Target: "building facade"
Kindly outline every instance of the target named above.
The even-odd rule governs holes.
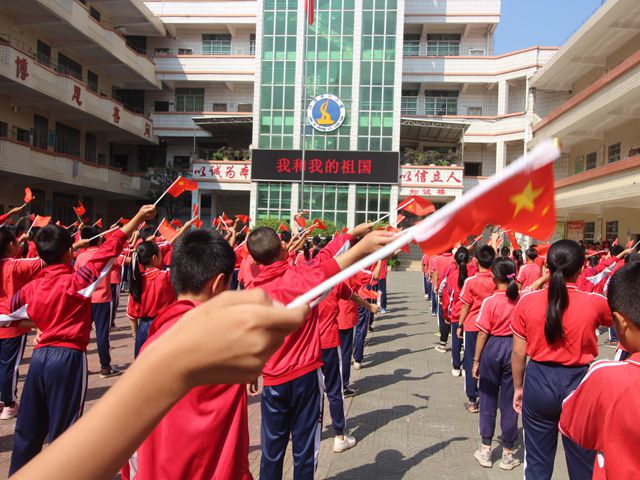
[[[609,0],[567,41],[553,58],[531,79],[533,136],[527,146],[532,147],[546,138],[558,137],[563,145],[563,156],[556,164],[556,206],[558,213],[558,235],[591,243],[619,241],[622,245],[640,238],[640,71],[640,4],[633,0]]]

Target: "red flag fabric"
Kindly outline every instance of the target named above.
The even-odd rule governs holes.
[[[323,221],[319,219],[314,219],[312,225],[321,230],[326,230],[327,228]]]
[[[25,187],[24,192],[25,190],[24,203],[26,204],[30,203],[35,197],[29,187]]]
[[[168,189],[167,188],[167,193],[174,197],[180,196],[183,192],[188,191],[194,191],[198,189],[198,185],[197,182],[187,179],[181,176],[180,175]]]
[[[619,241],[617,236],[616,239],[613,241],[612,246],[615,246],[619,244]]]
[[[192,223],[198,229],[202,228],[203,222],[200,218],[195,218]]]
[[[417,216],[425,216],[433,213],[436,209],[432,202],[419,196],[413,195],[397,205],[397,210],[403,210],[413,214]]]
[[[416,239],[425,253],[438,253],[444,251],[470,234],[476,235],[482,231],[487,224],[500,225],[504,228],[539,238],[549,238],[555,231],[556,220],[554,200],[553,160],[557,154],[557,149],[549,146],[537,155],[530,154],[528,158],[519,161],[503,175],[481,185],[479,190],[473,190],[467,194],[465,203],[457,202],[443,212],[444,218],[434,229],[421,231],[419,223],[416,227]]]
[[[234,217],[244,224],[248,225],[250,221],[250,217],[247,215],[239,214]]]
[[[36,216],[35,214],[30,214],[29,217],[30,221],[34,222],[33,221],[35,220]]]
[[[627,241],[626,248],[630,248],[634,246],[634,241],[632,240],[631,239],[628,243]]]
[[[402,247],[401,248],[401,249],[404,253],[409,254],[410,252],[410,244],[407,244]]]
[[[539,256],[546,256],[551,246],[551,244],[537,244],[535,247],[536,250]]]
[[[158,231],[163,238],[167,241],[171,240],[177,235],[177,231],[172,227],[168,221],[164,218],[158,227]]]
[[[73,207],[75,211],[77,216],[80,218],[86,213],[86,210],[81,201],[78,201],[78,205],[77,207]]]
[[[196,203],[193,205],[192,212],[192,218],[195,218],[199,216],[199,207],[198,203]]]
[[[285,223],[281,223],[278,229],[278,231],[284,232],[285,231],[289,231],[289,229]]]
[[[311,25],[314,23],[314,0],[305,0],[305,11],[307,15],[308,19],[308,24]]]
[[[398,214],[397,217],[396,224],[400,224],[406,217],[404,215],[400,214]]]
[[[130,222],[130,219],[122,218],[121,218],[118,223],[119,224],[123,225],[123,226]]]
[[[343,227],[342,231],[341,229],[341,234],[346,234],[348,232],[348,228],[347,227]]]
[[[93,226],[100,228],[103,228],[103,225],[102,218],[99,218],[94,224]]]
[[[32,228],[38,228],[43,227],[49,224],[51,219],[51,216],[41,216],[37,215],[34,220],[32,226]]]
[[[230,226],[234,224],[234,221],[223,212],[222,216],[222,220],[223,220],[225,225]]]
[[[295,221],[300,227],[305,228],[306,228],[307,224],[305,217],[304,217],[300,215],[296,215],[294,219]]]
[[[516,237],[514,232],[512,231],[506,232],[511,244],[511,245],[514,250],[520,250],[520,246],[519,245]]]
[[[172,221],[171,219],[170,225],[171,225],[176,228],[180,228],[183,226],[183,222],[181,220],[177,219],[173,219]]]

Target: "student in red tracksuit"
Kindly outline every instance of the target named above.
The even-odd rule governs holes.
[[[283,462],[289,439],[293,438],[294,479],[313,478],[316,466],[317,448],[321,427],[321,411],[322,403],[320,369],[322,363],[318,329],[318,308],[313,308],[305,324],[286,338],[282,346],[268,360],[263,370],[263,380],[264,386],[261,399],[261,439],[262,453],[260,479],[265,480],[277,480],[282,478]],[[293,267],[288,266],[286,246],[272,229],[263,226],[254,230],[248,236],[248,249],[255,262],[260,265],[260,271],[253,281],[253,286],[264,290],[271,298],[286,305],[294,299],[369,253],[390,241],[392,235],[383,231],[372,232],[346,252],[333,258],[353,237],[370,230],[372,223],[357,227],[349,234],[338,237],[318,253],[314,261]]]
[[[249,465],[249,439],[246,384],[233,384],[229,385],[205,385],[194,388],[170,409],[137,450],[137,461],[129,462],[132,468],[130,476],[139,480],[171,479],[230,480],[252,480]],[[154,320],[147,341],[142,349],[142,359],[147,348],[164,335],[171,335],[171,328],[180,321],[184,314],[229,288],[234,269],[235,257],[233,250],[218,232],[195,230],[188,233],[178,241],[172,254],[171,281],[178,295],[177,300],[162,310]],[[208,318],[208,322],[217,322],[219,318]]]
[[[340,346],[340,337],[338,321],[339,309],[339,301],[351,301],[375,313],[379,307],[375,304],[368,303],[354,292],[347,282],[342,282],[334,288],[318,305],[318,325],[322,355],[322,372],[324,379],[325,392],[329,401],[329,408],[335,435],[333,452],[340,453],[354,447],[357,441],[354,437],[345,434],[346,426],[343,391],[344,389],[341,372],[342,352]]]
[[[520,269],[518,273],[517,280],[520,290],[525,290],[532,284],[542,276],[542,268],[536,261],[538,254],[535,248],[528,248],[525,252],[526,262]]]
[[[464,345],[465,351],[463,359],[463,365],[465,376],[465,391],[469,401],[464,405],[469,413],[478,413],[478,388],[477,381],[472,377],[473,360],[475,353],[475,345],[479,329],[475,323],[483,301],[494,293],[495,287],[490,269],[496,255],[493,247],[486,245],[479,249],[476,258],[478,265],[478,273],[465,281],[460,294],[461,307],[458,331],[459,338],[464,334]]]
[[[111,363],[110,348],[110,339],[112,310],[112,295],[111,286],[109,281],[111,272],[114,268],[120,268],[118,264],[120,257],[119,255],[114,261],[106,280],[100,283],[94,290],[91,296],[91,303],[92,319],[96,332],[96,340],[100,362],[100,378],[105,378],[121,374],[121,371],[112,367]],[[88,248],[78,255],[74,267],[74,271],[79,271],[85,267],[103,242],[104,237],[94,238],[99,234],[99,230],[95,227],[84,227],[81,232],[81,238],[85,240],[95,238],[89,242]]]
[[[483,467],[492,468],[491,449],[495,428],[498,405],[500,410],[503,452],[499,467],[504,470],[511,470],[520,465],[520,461],[514,455],[513,445],[518,437],[518,415],[513,408],[512,400],[514,391],[511,364],[513,337],[511,326],[511,317],[519,298],[518,288],[516,282],[516,265],[510,258],[502,257],[495,260],[491,269],[497,289],[494,294],[483,301],[476,323],[479,330],[474,361],[473,374],[474,378],[479,379],[479,391],[480,395],[479,430],[483,446],[475,452],[474,457]]]
[[[640,307],[637,302],[640,297],[640,263],[631,262],[618,271],[611,279],[608,291],[608,303],[613,315],[613,322],[621,345],[632,355],[624,362],[601,361],[593,363],[578,388],[564,400],[558,428],[564,435],[583,447],[597,452],[593,475],[593,479],[625,479],[640,478],[640,458],[636,449],[640,443],[640,431],[637,427],[637,417],[640,410],[640,399],[637,394],[637,388],[640,383]]]
[[[512,366],[514,385],[514,408],[522,414],[525,450],[525,478],[552,479],[562,399],[575,389],[586,373],[589,365],[598,354],[598,346],[595,330],[601,326],[610,326],[612,320],[606,299],[601,295],[582,292],[577,289],[575,283],[584,263],[584,251],[575,241],[561,240],[551,246],[548,253],[547,262],[551,275],[546,289],[526,293],[521,298],[512,316],[513,343]],[[586,479],[592,476],[594,452],[583,449],[567,438],[563,438],[564,447],[570,479]],[[527,356],[532,358],[526,365]]]
[[[438,302],[437,314],[438,324],[440,335],[440,341],[439,345],[435,347],[435,350],[441,353],[447,353],[446,345],[449,337],[450,326],[446,321],[441,295],[442,291],[443,283],[446,279],[446,274],[455,263],[455,258],[452,252],[448,251],[438,256],[435,262],[435,272],[433,276],[433,284],[436,291],[436,298]]]
[[[10,327],[0,328],[0,401],[2,405],[2,411],[0,415],[0,419],[5,420],[13,418],[18,414],[17,394],[18,373],[26,342],[26,338],[30,328]],[[13,233],[4,226],[0,231],[0,302],[12,297],[17,291],[33,279],[36,274],[41,270],[43,263],[40,258],[30,259],[16,258],[20,249],[19,243]]]
[[[176,300],[176,294],[170,282],[170,270],[161,270],[163,254],[155,242],[144,241],[137,247],[132,259],[132,277],[130,283],[130,294],[127,309],[127,315],[132,320],[137,320],[138,324],[134,347],[134,358],[138,356],[140,349],[146,340],[151,324],[160,311]]]
[[[35,348],[25,382],[16,427],[10,474],[15,472],[39,452],[48,433],[50,443],[69,427],[82,413],[87,380],[86,352],[91,330],[91,294],[109,272],[113,259],[119,255],[128,237],[142,221],[155,215],[155,206],[144,206],[132,220],[120,230],[115,231],[110,237],[94,254],[90,261],[80,270],[73,272],[70,263],[73,257],[72,238],[64,228],[54,225],[43,227],[35,238],[39,255],[46,265],[36,278],[22,288],[11,298],[0,303],[0,322],[27,320],[40,330],[39,341]]]

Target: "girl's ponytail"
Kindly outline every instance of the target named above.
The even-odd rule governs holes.
[[[456,252],[455,257],[455,261],[458,267],[459,272],[458,279],[458,287],[461,289],[465,282],[468,277],[468,270],[467,266],[469,259],[469,253],[468,249],[464,247],[460,247]]]
[[[147,267],[155,255],[159,255],[159,248],[155,242],[145,241],[139,245],[132,255],[131,270],[132,272],[130,286],[130,293],[135,302],[141,302],[144,287],[142,281],[142,273],[141,266]]]
[[[517,301],[519,297],[519,290],[516,281],[516,267],[514,261],[509,258],[500,257],[496,259],[491,266],[491,270],[496,282],[505,283],[507,284],[506,297],[513,301]]]
[[[545,336],[548,343],[552,344],[564,337],[563,324],[563,316],[569,304],[569,297],[566,283],[568,279],[572,279],[580,270],[584,263],[585,257],[583,249],[576,242],[569,240],[560,240],[552,245],[548,252],[547,263],[551,274],[548,286],[548,303],[545,326]]]

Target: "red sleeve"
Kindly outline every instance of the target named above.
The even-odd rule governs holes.
[[[525,279],[524,278],[524,273],[527,269],[526,265],[523,265],[520,269],[516,278],[517,282],[524,283]]]
[[[464,283],[459,298],[461,302],[469,306],[473,305],[473,297],[471,291],[471,279],[467,279]]]
[[[347,283],[348,282],[342,282],[336,287],[336,291],[337,297],[340,300],[349,300],[352,294],[353,294],[353,290],[351,288]]]
[[[70,280],[70,287],[74,293],[78,293],[88,298],[99,283],[110,271],[116,256],[120,254],[127,239],[127,237],[122,230],[118,229],[114,233],[107,241],[102,244],[96,252],[87,260],[86,264],[73,273]]]
[[[167,242],[164,242],[158,245],[160,254],[160,257],[163,258],[172,251],[172,245]]]
[[[127,315],[130,319],[134,319],[139,318],[139,304],[136,303],[133,299],[131,295],[128,296],[127,311]]]
[[[482,331],[490,335],[493,330],[492,317],[493,319],[493,309],[491,303],[488,301],[490,297],[483,301],[476,321],[476,326]]]
[[[598,294],[594,294],[593,297],[594,309],[598,312],[599,325],[608,327],[612,326],[613,321],[612,314],[610,309],[606,298]]]
[[[0,327],[6,327],[11,326],[11,322],[29,319],[27,309],[32,290],[31,285],[27,285],[16,292],[12,297],[4,299],[0,304]]]
[[[526,326],[524,316],[524,311],[522,298],[516,306],[513,312],[511,319],[511,328],[515,335],[525,340],[527,339],[526,330]]]
[[[0,215],[0,224],[1,224],[5,223],[10,216],[10,214],[9,213],[5,213]]]
[[[323,248],[318,253],[313,261],[314,263],[327,261],[325,260],[335,257],[347,242],[352,243],[353,237],[349,234],[345,234],[337,237],[330,242]]]

